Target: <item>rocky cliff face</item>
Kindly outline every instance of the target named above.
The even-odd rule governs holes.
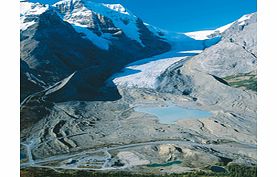
[[[92,44],[87,40],[83,39],[69,24],[60,19],[58,15],[50,10],[40,15],[38,22],[27,29],[21,32],[22,39],[21,42],[21,59],[27,63],[30,68],[36,71],[36,75],[40,76],[40,79],[47,83],[52,84],[60,80],[75,71],[86,67],[92,65],[100,65],[100,59],[105,53]]]

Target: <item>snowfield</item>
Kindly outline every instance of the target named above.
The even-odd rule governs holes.
[[[82,36],[82,38],[84,38],[88,39],[94,43],[92,44],[94,44],[98,47],[104,50],[108,50],[109,48],[110,41],[108,40],[106,40],[110,38],[112,38],[112,35],[107,33],[108,34],[105,34],[100,37],[98,36],[87,28],[88,27],[84,27],[81,25],[73,25],[72,23],[72,25],[76,32],[84,34],[86,36]],[[105,40],[105,35],[106,37],[107,39],[106,39]]]
[[[117,12],[121,12],[119,13],[130,15],[131,13],[120,4],[102,4],[105,6]]]
[[[20,15],[39,15],[43,13],[47,10],[49,9],[49,5],[47,5],[36,3],[25,2],[21,2],[20,5]]]
[[[36,23],[35,20],[30,21],[28,20],[27,19],[29,15],[32,19],[35,15],[36,16],[40,15],[49,9],[49,7],[48,5],[44,5],[37,3],[32,3],[23,1],[21,2],[20,3],[20,30],[23,31],[27,29],[29,27],[35,24]]]
[[[139,31],[137,26],[137,22],[138,18],[136,16],[119,4],[110,4],[98,3],[90,1],[83,1],[82,3],[78,0],[70,1],[72,0],[62,0],[53,5],[54,7],[59,8],[59,7],[66,8],[71,8],[70,13],[66,12],[63,17],[64,21],[66,21],[71,24],[79,27],[77,31],[81,30],[86,36],[90,40],[96,45],[100,45],[101,38],[106,38],[105,33],[100,36],[96,36],[92,37],[93,32],[89,30],[91,23],[91,19],[93,16],[93,14],[106,17],[110,19],[116,28],[122,29],[124,33],[128,38],[138,41],[144,48],[144,45],[141,40]],[[106,43],[100,48],[108,50]],[[79,28],[84,28],[83,30]]]
[[[178,62],[183,61],[189,56],[195,55],[201,52],[203,50],[194,50],[190,51],[173,51],[169,52],[150,58],[148,58],[134,62],[128,65],[120,72],[114,75],[108,80],[108,84],[111,84],[111,80],[116,86],[131,88],[131,87],[140,88],[148,88],[155,89],[157,86],[157,79],[160,75],[166,71],[166,69]]]
[[[245,14],[247,15],[243,15],[239,20],[238,18],[239,25],[244,25],[246,20],[248,20],[254,15],[252,14]]]
[[[209,36],[213,34],[219,35],[225,31],[229,28],[231,27],[234,22],[230,23],[226,25],[221,27],[214,30],[208,30],[198,31],[185,33],[185,35],[186,35],[194,39],[199,40],[203,40],[210,39],[210,37]]]
[[[244,15],[242,17],[237,20],[226,25],[221,27],[214,30],[208,30],[198,31],[183,33],[186,35],[194,39],[199,40],[211,39],[210,35],[215,35],[215,36],[219,35],[231,27],[234,23],[238,22],[240,26],[245,25],[245,22],[250,19],[253,15],[254,13],[250,14]]]

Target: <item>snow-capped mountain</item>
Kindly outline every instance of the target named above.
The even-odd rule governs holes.
[[[29,78],[26,81],[37,84],[39,88],[52,85],[76,71],[79,71],[86,68],[101,68],[97,78],[101,78],[129,63],[138,59],[162,53],[170,49],[170,44],[154,34],[144,26],[143,22],[120,5],[99,4],[91,2],[76,0],[69,1],[63,0],[52,6],[24,1],[20,1],[20,16],[21,26],[20,30],[21,44],[21,59],[25,66],[21,69],[22,78]]]
[[[207,49],[199,55],[194,57],[195,64],[198,68],[201,67],[201,70],[221,78],[241,74],[246,74],[251,72],[256,73],[257,61],[257,23],[257,16],[256,12],[251,14],[245,15],[231,24],[231,25],[220,34],[222,37],[221,41]]]
[[[140,37],[139,28],[137,24],[139,23],[139,19],[129,11],[119,4],[104,4],[96,3],[92,1],[72,0],[62,0],[53,5],[62,15],[64,20],[72,24],[76,31],[82,33],[95,44],[104,49],[109,50],[109,43],[111,39],[123,33],[129,38],[138,42],[141,46],[145,46],[142,41]]]
[[[44,5],[37,3],[32,3],[25,1],[20,1],[20,30],[24,31],[25,30],[29,27],[35,24],[37,21],[40,15],[45,12],[49,9],[49,5]]]
[[[242,17],[235,21],[223,26],[213,30],[209,30],[197,31],[184,33],[188,36],[197,40],[201,40],[213,38],[213,37],[222,35],[225,31],[235,26],[240,27],[238,28],[243,28],[243,26],[245,26],[247,22],[254,14],[254,13],[250,14],[247,14],[242,16]]]
[[[130,11],[119,4],[110,4],[98,3],[86,0],[61,0],[52,5],[43,4],[24,1],[20,1],[21,37],[21,59],[24,64],[21,71],[23,82],[33,88],[33,83],[40,89],[47,88],[68,77],[75,73],[63,88],[67,94],[61,94],[59,95],[78,94],[79,90],[94,90],[102,85],[110,76],[119,71],[126,65],[141,59],[148,58],[170,51],[168,56],[177,53],[187,56],[187,51],[200,51],[218,42],[220,38],[218,37],[209,39],[199,40],[194,39],[182,33],[175,33],[160,29],[144,22]],[[26,86],[27,90],[21,89],[27,96],[30,92]]]

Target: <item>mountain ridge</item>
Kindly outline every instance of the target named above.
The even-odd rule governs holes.
[[[161,30],[145,24],[141,19],[137,17],[120,5],[108,4],[102,4],[78,0],[62,0],[51,6],[23,1],[21,1],[21,23],[26,25],[21,28],[21,59],[31,68],[27,71],[22,70],[21,74],[34,75],[41,81],[50,86],[72,74],[77,71],[74,77],[78,77],[78,73],[93,75],[97,73],[98,81],[91,82],[92,77],[84,76],[80,76],[88,79],[86,87],[91,88],[96,83],[104,82],[104,78],[118,70],[124,66],[139,59],[146,58],[166,52],[179,45],[188,50],[201,50],[217,42],[217,38],[203,41],[190,38],[183,34],[172,33]],[[52,26],[59,26],[60,30],[53,30]],[[41,82],[37,82],[38,87],[42,87]],[[86,69],[86,72],[79,72],[80,69]],[[24,89],[22,89],[22,95],[26,95]],[[89,74],[88,70],[91,70],[92,74]],[[99,87],[98,83],[93,87]],[[82,86],[77,83],[77,87]],[[74,40],[70,39],[75,36]],[[25,90],[29,93],[31,91]]]
[[[20,1],[21,9],[21,23],[22,25],[20,34],[21,38],[21,58],[28,66],[31,69],[27,71],[22,70],[21,74],[30,74],[34,75],[39,79],[48,85],[52,85],[76,71],[80,69],[90,67],[91,64],[102,68],[103,72],[99,73],[99,76],[117,69],[133,60],[146,56],[149,56],[169,50],[170,45],[148,32],[144,30],[145,37],[143,37],[146,42],[147,47],[141,46],[137,41],[133,41],[123,34],[118,34],[119,36],[115,39],[111,39],[111,44],[109,50],[101,49],[90,40],[82,35],[76,28],[65,21],[53,6],[44,5],[37,3],[32,3],[24,1]],[[82,28],[82,30],[87,30],[91,35],[94,34],[90,29]],[[114,61],[112,68],[108,64],[110,60]],[[130,47],[128,51],[124,50],[127,46]],[[58,28],[55,31],[53,27]],[[98,41],[98,43],[102,43],[102,41]]]
[[[239,26],[241,26],[245,25],[246,21],[250,19],[254,14],[255,16],[255,11],[254,13],[248,14],[246,14],[242,16],[238,19],[232,22],[218,28],[213,30],[206,30],[196,31],[184,33],[185,34],[195,39],[201,40],[205,39],[209,39],[213,37],[222,35],[225,31],[232,27],[235,23],[239,23]]]

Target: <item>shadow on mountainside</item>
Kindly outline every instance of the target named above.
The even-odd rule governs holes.
[[[59,103],[57,102],[80,101],[114,101],[120,99],[121,97],[116,86],[112,83],[110,83],[109,87],[106,87],[105,84],[106,79],[111,75],[100,67],[95,67],[94,66],[78,71],[69,79],[65,79],[58,85],[52,89],[45,93],[47,101]]]

